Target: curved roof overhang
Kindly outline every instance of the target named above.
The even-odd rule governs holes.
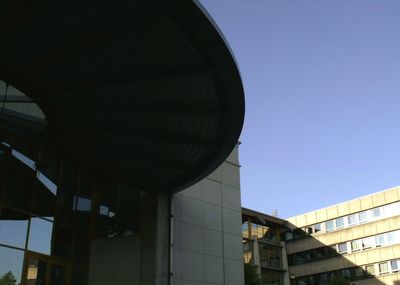
[[[1,42],[0,47],[0,79],[20,90],[36,103],[45,114],[48,125],[40,125],[0,114],[0,133],[4,140],[13,140],[14,147],[29,155],[36,155],[40,148],[48,157],[67,160],[98,172],[113,175],[122,179],[127,179],[143,190],[178,191],[203,178],[217,168],[231,152],[239,137],[244,119],[244,94],[238,69],[227,45],[208,17],[191,1],[152,0],[140,1],[125,0],[116,2],[104,1],[23,1],[7,0],[2,6],[0,17]]]

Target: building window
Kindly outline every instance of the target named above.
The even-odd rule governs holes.
[[[373,217],[376,218],[380,217],[382,214],[381,208],[379,207],[380,208],[376,208],[372,210]]]
[[[354,275],[356,279],[359,279],[363,277],[365,273],[364,269],[360,267],[356,267],[354,270]]]
[[[288,241],[293,239],[293,233],[291,232],[286,232],[285,235],[285,240]]]
[[[379,273],[382,274],[387,274],[389,271],[388,262],[383,262],[385,263],[379,263]]]
[[[365,249],[373,247],[375,245],[375,241],[374,237],[368,237],[363,239],[362,238],[362,243],[363,249]]]
[[[376,245],[377,247],[381,246],[385,244],[385,234],[381,234],[381,235],[376,236]]]
[[[387,243],[390,244],[395,243],[399,243],[400,241],[400,231],[398,230],[399,231],[390,232],[386,234],[387,236]]]
[[[319,222],[319,224],[315,224],[313,227],[314,229],[314,233],[318,233],[318,232],[322,231],[322,226]]]
[[[385,216],[392,216],[400,214],[400,208],[399,210],[400,203],[398,202],[396,203],[394,203],[384,206],[384,210]]]
[[[350,269],[344,269],[340,271],[340,274],[342,278],[346,279],[350,279],[351,275]]]
[[[313,228],[310,226],[308,226],[304,228],[305,232],[308,234],[312,234],[313,232]]]
[[[348,218],[348,224],[349,226],[354,225],[358,223],[357,215],[355,214],[351,215],[350,215],[346,218]]]
[[[368,215],[368,211],[365,211],[361,212],[358,214],[359,218],[359,223],[364,223],[368,222],[369,218]]]
[[[344,227],[344,218],[342,217],[337,219],[336,220],[336,229],[340,229]]]
[[[396,272],[400,270],[400,259],[396,260],[391,261],[391,268],[392,272]]]
[[[375,275],[375,270],[374,265],[367,265],[366,267],[366,271],[368,275]]]
[[[347,253],[347,243],[342,243],[338,245],[338,249],[339,253]]]
[[[362,240],[354,240],[356,241],[352,241],[351,244],[351,248],[352,252],[358,251],[361,250],[362,246]]]
[[[248,223],[247,221],[243,223],[242,226],[242,236],[245,238],[249,238],[249,230]]]
[[[323,284],[328,281],[328,277],[327,273],[323,273],[321,274],[320,275],[320,282]]]
[[[327,232],[334,231],[334,221],[332,220],[330,220],[326,222],[326,230]]]

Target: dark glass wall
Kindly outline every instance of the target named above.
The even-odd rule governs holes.
[[[47,278],[47,283],[80,285],[87,284],[87,280],[90,252],[90,241],[97,238],[110,238],[137,234],[139,230],[138,215],[140,191],[131,188],[120,182],[79,167],[74,167],[67,163],[47,158],[43,161],[36,162],[36,158],[31,159],[14,149],[10,145],[2,143],[0,147],[0,278],[8,278],[15,279],[14,283],[18,284],[27,278],[26,284],[36,284],[40,278]],[[48,261],[50,265],[43,267],[43,260]],[[25,261],[26,269],[22,268]]]

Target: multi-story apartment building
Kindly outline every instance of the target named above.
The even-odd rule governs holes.
[[[297,238],[290,233],[285,234],[287,241],[286,245],[289,267],[289,272],[294,284],[298,285],[315,284],[323,284],[334,276],[350,279],[353,284],[399,284],[400,276],[400,187],[395,187],[384,191],[363,197],[304,214],[288,219],[290,223],[301,229],[304,234],[297,234]]]
[[[293,217],[285,221],[274,217],[275,226],[281,226],[282,261],[287,255],[287,263],[281,263],[280,271],[284,273],[278,283],[263,283],[268,284],[317,285],[326,284],[333,278],[341,278],[350,280],[352,284],[385,284],[396,285],[400,284],[400,187],[395,187],[387,190]],[[251,263],[257,266],[257,260],[253,256],[261,255],[261,250],[253,246]],[[246,250],[247,233],[244,232],[244,255],[245,263],[250,255]],[[247,216],[248,209],[243,209],[243,221]],[[255,241],[254,234],[250,234],[251,239]],[[262,215],[258,213],[256,217]]]

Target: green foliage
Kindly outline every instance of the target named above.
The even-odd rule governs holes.
[[[3,275],[0,279],[0,285],[16,285],[16,281],[17,281],[14,275],[11,271],[9,271]]]
[[[251,265],[253,264],[244,263],[244,269],[245,281],[245,285],[261,285],[261,279],[257,271],[257,266]]]
[[[340,278],[334,277],[336,278],[332,278],[327,284],[328,285],[349,285],[351,284],[349,279]]]

